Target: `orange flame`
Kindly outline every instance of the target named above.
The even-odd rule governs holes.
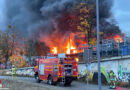
[[[65,53],[68,54],[73,54],[78,53],[78,51],[74,43],[73,38],[73,33],[68,39],[66,42],[65,49]]]
[[[51,52],[51,53],[56,54],[58,53],[57,47],[52,47]]]
[[[77,47],[76,46],[73,40],[75,39],[73,39],[74,35],[72,33],[71,36],[68,37],[65,43],[62,47],[56,47],[56,46],[51,48],[51,53],[54,54],[62,53],[69,54],[73,54],[78,53]],[[63,52],[58,52],[59,48],[63,49]]]
[[[116,43],[120,42],[121,44],[123,42],[123,38],[119,35],[115,35],[117,36],[114,36],[114,39]]]

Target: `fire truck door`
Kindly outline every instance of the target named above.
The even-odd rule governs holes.
[[[44,75],[44,64],[40,64],[39,67],[40,75]]]
[[[58,73],[58,64],[56,64],[54,65],[54,69],[53,73],[54,77],[57,77]]]

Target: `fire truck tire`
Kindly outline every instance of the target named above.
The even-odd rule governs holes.
[[[53,77],[50,75],[49,74],[48,80],[48,84],[53,85]]]
[[[40,83],[41,81],[38,74],[36,74],[35,77],[37,83]]]

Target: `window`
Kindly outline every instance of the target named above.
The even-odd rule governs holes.
[[[40,64],[39,67],[40,75],[44,75],[44,64]]]

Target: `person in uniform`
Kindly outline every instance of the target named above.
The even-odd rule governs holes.
[[[111,69],[110,74],[110,88],[114,89],[115,87],[116,89],[116,81],[115,83],[116,75],[115,74]]]
[[[12,78],[14,79],[16,76],[16,70],[15,65],[12,65],[12,70],[11,68],[12,72]]]

